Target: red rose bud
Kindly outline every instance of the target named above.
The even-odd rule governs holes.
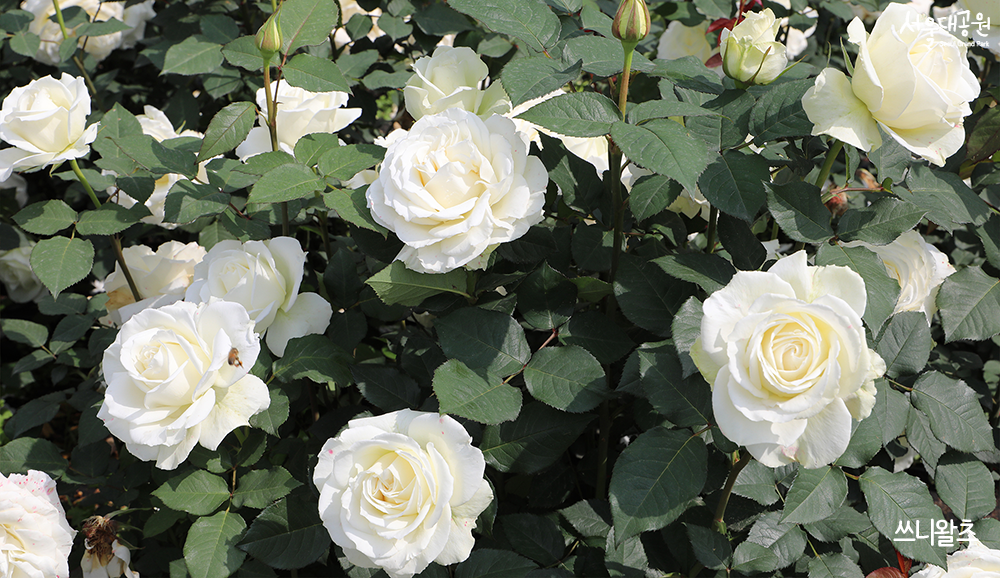
[[[622,0],[612,25],[612,32],[624,45],[628,44],[633,46],[648,34],[650,27],[650,15],[644,0]]]
[[[262,26],[257,33],[255,39],[256,46],[265,60],[269,62],[274,55],[282,49],[283,40],[280,25],[280,8],[279,11],[273,13]]]

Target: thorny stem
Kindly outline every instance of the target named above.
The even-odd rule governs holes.
[[[820,172],[815,183],[817,187],[822,188],[824,184],[827,180],[831,171],[833,165],[843,146],[843,142],[839,140],[835,140],[831,146]]]
[[[750,458],[745,449],[740,451],[739,455],[733,464],[730,471],[716,510],[713,522],[713,528],[724,536],[727,535],[724,519],[725,511],[734,486],[737,478],[742,469],[749,463]]]

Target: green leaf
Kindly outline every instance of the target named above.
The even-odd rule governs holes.
[[[672,337],[683,368],[683,376],[686,377],[694,374],[698,371],[690,355],[690,351],[695,342],[701,336],[701,325],[703,317],[703,306],[701,301],[693,296],[686,300],[678,311],[671,325]]]
[[[366,284],[372,287],[382,301],[388,305],[416,306],[428,297],[441,293],[453,293],[465,297],[469,296],[463,291],[466,287],[466,271],[460,268],[444,274],[428,274],[418,273],[409,269],[400,261],[394,262],[366,280]]]
[[[14,34],[10,39],[9,46],[12,51],[23,56],[34,57],[37,53],[41,44],[41,38],[35,33],[21,31]]]
[[[968,139],[966,162],[973,163],[981,162],[989,158],[1000,149],[1000,110],[992,108],[986,111],[971,130]]]
[[[413,28],[411,24],[407,23],[401,18],[395,17],[389,14],[383,14],[377,17],[378,26],[389,38],[395,40],[408,38],[412,32]]]
[[[283,74],[290,85],[314,92],[326,92],[337,91],[351,93],[350,86],[335,63],[330,60],[303,53],[295,56],[282,67]]]
[[[892,189],[898,196],[920,208],[927,211],[927,219],[950,231],[963,224],[971,223],[977,226],[986,222],[990,214],[990,207],[972,191],[957,174],[934,171],[923,165],[919,164],[911,167],[906,179],[906,187],[909,191],[899,188]]]
[[[498,425],[490,425],[484,428],[482,441],[479,445],[488,464],[502,472],[530,474],[540,471],[556,461],[579,436],[595,416],[586,414],[576,415],[555,410],[539,402],[530,402],[522,408],[516,420]]]
[[[864,574],[858,565],[844,554],[836,552],[821,555],[811,560],[808,565],[808,578],[864,578]]]
[[[162,74],[172,73],[182,75],[194,75],[211,73],[221,66],[224,60],[221,45],[210,41],[204,36],[199,34],[187,38],[177,44],[173,45],[167,50]]]
[[[795,181],[784,185],[766,184],[767,207],[783,231],[796,241],[811,243],[823,243],[834,235],[830,222],[831,214],[821,201],[821,193],[818,187],[801,181]]]
[[[376,407],[385,411],[394,411],[404,409],[414,409],[420,406],[421,397],[418,384],[411,378],[394,367],[382,365],[364,364],[352,366],[351,372],[363,396]]]
[[[185,564],[192,578],[217,578],[231,575],[242,563],[247,555],[235,547],[246,528],[245,522],[239,514],[227,511],[222,511],[212,516],[200,518],[192,525],[185,540],[183,551]]]
[[[680,426],[694,426],[713,423],[712,413],[711,390],[700,375],[684,380],[681,363],[672,343],[665,342],[661,345],[645,343],[638,351],[639,371],[643,392],[655,411],[666,417],[670,422]]]
[[[281,4],[280,14],[281,20],[280,24],[283,41],[282,54],[291,54],[301,46],[312,46],[328,42],[331,30],[338,25],[339,15],[338,4],[333,0],[287,0]]]
[[[876,245],[884,245],[892,242],[902,234],[917,225],[926,213],[926,210],[891,197],[884,197],[873,202],[870,206],[860,209],[849,209],[840,219],[837,226],[839,238],[844,241],[862,241]]]
[[[442,36],[474,29],[468,18],[443,3],[431,3],[419,7],[414,18],[418,27],[426,34],[433,36]]]
[[[675,255],[669,255],[651,260],[673,277],[696,284],[703,288],[707,293],[711,293],[727,285],[737,271],[730,262],[716,254],[686,253],[680,253]]]
[[[800,468],[793,483],[787,494],[783,511],[782,522],[802,524],[819,521],[828,517],[841,507],[847,495],[847,481],[843,472],[838,468],[828,466],[815,469]]]
[[[932,431],[930,425],[930,420],[926,414],[915,407],[909,405],[906,426],[906,438],[908,443],[920,456],[922,461],[930,468],[936,468],[937,462],[947,450],[946,444],[939,440]]]
[[[873,333],[877,333],[886,319],[892,314],[900,291],[899,283],[888,276],[885,266],[881,259],[871,251],[863,247],[845,247],[841,245],[823,244],[817,254],[816,264],[821,266],[832,265],[846,266],[860,275],[864,281],[867,297],[867,303],[863,318]]]
[[[577,137],[598,137],[606,135],[610,132],[611,124],[622,118],[616,105],[608,98],[598,93],[589,92],[563,94],[537,104],[517,117],[548,129],[561,135]]]
[[[27,474],[29,470],[36,470],[43,471],[56,479],[61,478],[67,471],[68,463],[57,446],[48,440],[42,439],[22,437],[9,442],[0,447],[0,471],[7,475],[14,473]]]
[[[229,208],[231,195],[223,192],[211,185],[200,184],[186,179],[180,179],[171,188],[164,203],[164,222],[189,223],[202,216],[219,214]]]
[[[253,187],[248,198],[248,203],[272,203],[283,202],[310,197],[326,188],[326,183],[309,168],[299,164],[287,164],[276,167],[264,174]]]
[[[224,502],[229,498],[229,490],[228,485],[224,479],[203,470],[196,470],[184,475],[179,475],[171,478],[152,493],[161,500],[168,507],[177,511],[183,511],[198,516],[204,516],[212,513]]]
[[[990,264],[997,268],[1000,268],[1000,216],[993,215],[983,226],[975,228],[975,232],[984,246],[986,256]]]
[[[286,570],[304,567],[318,559],[330,545],[330,538],[319,516],[314,499],[304,499],[298,492],[267,507],[253,522],[238,547],[271,567]]]
[[[906,535],[895,533],[901,524],[913,526],[921,520],[925,525],[930,520],[942,518],[942,512],[934,503],[925,485],[917,479],[904,473],[892,474],[878,467],[870,467],[860,478],[860,485],[867,501],[869,517],[881,534],[892,541],[894,547],[904,555],[917,561],[930,563],[943,567],[947,566],[944,550],[941,546],[933,546],[929,540],[903,541],[893,538],[902,538]]]
[[[628,109],[627,120],[630,124],[639,124],[643,121],[658,118],[681,117],[712,116],[719,116],[718,112],[707,110],[693,103],[662,99],[643,102]]]
[[[940,440],[960,451],[966,452],[985,451],[994,447],[992,431],[980,404],[976,392],[962,381],[956,380],[937,372],[929,372],[920,376],[914,385],[911,395],[911,402],[916,408],[925,412],[930,420],[931,429]]]
[[[272,387],[269,392],[270,394],[270,403],[267,409],[250,417],[249,421],[251,426],[260,428],[271,435],[278,436],[278,429],[287,419],[289,415],[289,400],[287,395],[282,390]]]
[[[143,205],[138,203],[127,209],[121,205],[111,202],[103,204],[98,210],[88,210],[83,212],[77,225],[77,232],[82,235],[112,235],[125,230],[132,226],[139,223],[141,218],[150,214],[149,210]]]
[[[40,324],[27,320],[6,318],[8,319],[0,319],[0,326],[5,337],[13,341],[26,344],[36,348],[43,346],[48,339],[48,331],[46,327]]]
[[[523,578],[531,571],[538,567],[528,559],[508,550],[497,550],[484,548],[473,551],[467,559],[455,567],[455,578]]]
[[[367,204],[366,194],[367,186],[352,190],[335,188],[322,195],[325,206],[336,211],[338,216],[345,221],[359,227],[378,233],[384,237],[388,235],[388,229],[377,223],[373,218]]]
[[[371,72],[365,76],[362,82],[367,90],[374,91],[381,89],[402,89],[406,83],[413,75],[407,71],[390,72],[378,69]]]
[[[664,60],[657,60],[647,74],[668,79],[670,84],[679,88],[694,90],[702,93],[715,94],[720,94],[723,90],[722,82],[714,71],[708,68],[697,57],[688,56],[683,58],[668,61]]]
[[[14,215],[13,219],[25,231],[39,235],[52,235],[72,225],[78,218],[77,212],[61,200],[48,200],[43,202],[32,203]]]
[[[995,484],[988,468],[980,461],[971,456],[947,454],[938,463],[934,475],[935,488],[942,499],[952,510],[957,517],[963,520],[974,520],[986,516],[996,507]]]
[[[527,388],[534,398],[555,408],[572,413],[582,413],[594,408],[610,396],[605,373],[599,361],[584,349],[571,345],[562,347],[549,347],[535,352],[524,371],[524,377]]]
[[[647,175],[638,179],[629,193],[629,207],[638,221],[642,221],[667,209],[680,195],[684,188],[679,183],[661,175]]]
[[[670,120],[655,119],[641,126],[632,126],[620,121],[614,123],[611,128],[612,138],[628,158],[637,164],[654,172],[671,178],[689,190],[695,190],[699,177],[709,164],[709,157],[704,144],[680,124]]]
[[[225,107],[212,118],[206,131],[202,146],[197,157],[197,162],[202,162],[218,155],[224,154],[232,150],[244,140],[249,133],[256,117],[256,108],[252,102],[236,102]]]
[[[75,31],[77,37],[84,37],[82,36],[94,37],[112,34],[133,29],[131,26],[115,18],[110,18],[104,21],[99,21],[91,22],[79,28]]]
[[[559,528],[552,520],[538,515],[525,513],[515,513],[500,517],[499,522],[505,536],[515,551],[520,552],[544,566],[551,566],[558,563],[566,548],[563,535]]]
[[[329,151],[336,148],[340,147],[339,138],[336,134],[330,133],[313,133],[302,136],[296,143],[294,149],[295,159],[305,166],[312,167],[316,165],[321,157]]]
[[[893,377],[920,373],[927,363],[933,343],[925,314],[917,311],[906,311],[895,315],[891,318],[876,346],[876,351],[887,364],[886,375]]]
[[[907,168],[912,164],[913,155],[909,150],[899,143],[879,126],[882,144],[878,149],[867,153],[869,160],[875,165],[879,182],[883,182],[890,178],[892,183],[901,183]]]
[[[247,472],[240,477],[235,491],[233,495],[233,506],[237,508],[244,506],[263,509],[303,484],[296,480],[283,467],[275,466],[267,470],[256,470]]]
[[[939,291],[937,299],[947,343],[958,340],[985,340],[1000,332],[1000,318],[997,314],[1000,309],[1000,280],[985,274],[979,266],[970,266],[946,278]]]
[[[769,512],[760,517],[754,524],[745,542],[739,545],[734,553],[733,568],[742,571],[770,572],[788,565],[800,558],[807,543],[807,536],[797,525],[781,520],[779,512]],[[762,556],[760,547],[766,548],[766,554]]]
[[[712,569],[721,569],[727,566],[732,556],[732,548],[728,538],[711,529],[689,523],[685,525],[695,557],[704,567]]]
[[[199,17],[199,26],[202,33],[208,38],[221,44],[225,44],[235,39],[239,36],[239,28],[235,20],[227,16],[219,14],[212,14]]]
[[[490,30],[511,36],[524,42],[526,46],[538,52],[543,52],[554,45],[558,41],[561,28],[559,19],[542,0],[452,0],[447,4],[452,8],[481,22]]]
[[[15,33],[27,30],[35,18],[34,14],[26,10],[20,9],[9,9],[0,15],[0,29],[10,33]]]
[[[768,199],[764,183],[770,181],[769,163],[764,157],[757,155],[748,155],[737,151],[727,150],[713,160],[698,179],[699,189],[711,203],[721,211],[751,223],[760,209]],[[827,219],[829,221],[829,213],[823,206]]]
[[[250,35],[239,37],[224,45],[222,51],[225,60],[231,64],[247,70],[251,72],[260,72],[263,68],[263,57],[260,52],[256,47],[255,36]],[[273,65],[276,58],[281,58],[276,52],[276,56],[272,56],[269,64]]]
[[[834,462],[835,466],[855,468],[862,467],[870,462],[873,457],[882,449],[882,433],[879,429],[879,423],[874,420],[864,419],[860,422],[852,421],[852,434],[848,446],[842,455]]]
[[[283,357],[275,362],[273,376],[279,380],[286,383],[296,379],[305,378],[318,383],[335,382],[343,387],[352,382],[352,378],[347,368],[353,359],[326,337],[316,334],[289,340]]]
[[[521,407],[522,395],[520,391],[512,386],[502,383],[498,376],[484,372],[477,373],[457,359],[450,359],[435,370],[432,384],[434,391],[438,398],[441,412],[453,414],[485,424],[497,424],[515,419]]]
[[[720,213],[717,224],[719,239],[725,249],[729,252],[733,265],[741,270],[758,270],[764,263],[767,257],[767,251],[746,222],[724,213]]]
[[[780,497],[777,491],[778,470],[767,467],[754,460],[747,464],[739,474],[733,487],[733,493],[740,496],[751,499],[762,505],[770,505],[776,502]]]
[[[526,278],[517,290],[517,307],[528,324],[538,329],[547,330],[561,326],[572,316],[576,301],[576,286],[568,280],[560,273],[545,263]]]
[[[531,351],[522,328],[511,316],[495,311],[472,307],[460,309],[445,317],[434,321],[441,347],[448,358],[460,360],[471,369],[481,369],[501,377],[506,377],[520,371],[528,362],[531,357]]]
[[[596,224],[592,225],[580,224],[574,231],[571,244],[571,252],[574,260],[580,268],[591,271],[609,271],[612,264],[612,254],[614,242],[614,232]]]
[[[371,168],[383,160],[386,149],[381,146],[362,144],[360,145],[348,145],[331,148],[320,157],[317,167],[320,173],[326,177],[339,179],[343,181],[351,179],[360,171]]]
[[[801,100],[805,92],[815,85],[814,77],[777,84],[762,90],[763,94],[759,97],[750,115],[750,133],[755,136],[754,145],[763,146],[766,142],[781,138],[807,136],[811,134],[814,125],[809,119],[802,107]]]
[[[567,39],[563,47],[562,59],[564,63],[573,63],[581,61],[583,71],[601,77],[607,77],[621,73],[623,69],[624,57],[624,51],[621,43],[616,39],[586,34]],[[652,63],[639,52],[633,51],[632,71],[643,72],[653,67]]]
[[[823,520],[804,525],[804,527],[811,535],[824,542],[835,542],[849,535],[861,532],[871,527],[871,522],[865,514],[859,512],[850,505],[845,505],[837,510],[834,514]]]
[[[671,513],[676,507],[698,495],[705,484],[707,473],[707,449],[701,439],[686,432],[656,427],[643,433],[622,452],[615,464],[609,488],[609,494],[616,536],[619,541],[644,531],[660,529],[672,521]]]
[[[13,439],[17,438],[34,427],[50,422],[60,410],[60,403],[64,401],[67,395],[63,392],[54,392],[31,400],[19,407],[13,417],[7,419],[4,423],[4,430],[8,438]],[[79,446],[86,445],[80,442]]]
[[[870,418],[878,422],[882,437],[882,444],[886,444],[895,439],[902,433],[906,426],[909,409],[909,401],[903,394],[892,389],[887,381],[883,379],[875,381],[876,389],[876,402]]]
[[[58,296],[60,292],[86,277],[90,273],[94,260],[94,248],[90,241],[77,238],[71,239],[64,237],[52,237],[38,242],[32,250],[30,260],[31,269],[54,296]]]
[[[611,364],[625,356],[636,345],[622,329],[616,324],[610,323],[605,315],[596,311],[585,311],[574,314],[566,325],[562,327],[559,333],[559,340],[568,345],[577,345],[587,350],[602,364]]]
[[[501,80],[504,88],[511,99],[513,106],[517,106],[524,102],[547,94],[578,78],[582,64],[578,62],[568,67],[560,61],[543,56],[538,56],[513,60],[504,67],[501,73]]]
[[[690,284],[676,281],[654,263],[637,258],[624,253],[620,259],[619,270],[614,283],[614,292],[619,305],[627,318],[638,326],[662,336],[670,335],[673,318],[683,304],[694,292]]]

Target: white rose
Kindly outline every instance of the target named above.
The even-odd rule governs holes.
[[[131,555],[129,549],[116,540],[114,540],[108,557],[105,561],[95,554],[92,548],[88,547],[81,560],[81,568],[84,578],[118,578],[123,575],[127,578],[139,578],[139,573],[133,571],[130,567]]]
[[[929,563],[923,570],[914,574],[912,578],[994,578],[1000,575],[1000,550],[988,548],[977,538],[973,536],[966,548],[950,554],[947,558],[948,571]]]
[[[119,264],[115,264],[115,269],[105,280],[104,287],[108,295],[107,309],[114,324],[119,326],[143,309],[160,307],[183,299],[186,290],[193,280],[194,268],[206,255],[206,250],[195,242],[185,244],[175,241],[169,241],[158,247],[155,252],[149,247],[144,245],[130,246],[121,251],[142,299],[137,304]]]
[[[994,0],[958,0],[956,7],[970,12],[970,27],[968,31],[968,36],[962,36],[963,41],[974,41],[983,45],[996,54],[1000,55],[1000,4]]]
[[[0,251],[0,280],[3,284],[10,299],[17,303],[25,303],[36,299],[43,295],[46,289],[40,280],[34,273],[30,265],[30,255],[35,243],[31,243],[6,251]]]
[[[696,26],[686,26],[679,21],[672,21],[661,36],[658,43],[657,58],[668,60],[683,58],[687,56],[694,56],[703,63],[707,62],[716,51],[710,44],[707,37],[710,22],[706,21]]]
[[[670,211],[683,214],[689,218],[699,216],[706,221],[710,219],[711,206],[709,202],[697,188],[692,192],[687,189],[683,189],[681,193],[667,208]]]
[[[20,7],[34,14],[35,19],[29,26],[29,31],[38,35],[41,39],[41,44],[35,56],[36,60],[49,65],[58,66],[60,62],[59,53],[59,46],[64,38],[59,23],[53,20],[55,13],[54,3],[50,0],[25,0]],[[102,2],[98,0],[60,0],[59,5],[62,10],[75,6],[84,10],[91,21],[106,21],[113,18],[122,21],[124,17],[124,4],[117,2]],[[97,61],[101,61],[122,44],[122,31],[105,35],[80,38],[78,45]],[[76,27],[66,30],[71,38],[76,35]]]
[[[497,245],[521,237],[533,225],[541,221],[548,175],[541,161],[527,154],[527,142],[509,119],[496,115],[484,121],[471,112],[456,108],[418,120],[404,137],[390,144],[380,169],[378,179],[369,186],[366,195],[375,220],[395,232],[405,246],[396,258],[417,272],[443,273],[468,264]]]
[[[320,493],[319,508],[320,515],[334,542],[341,547],[350,562],[357,566],[384,569],[391,578],[408,577],[420,572],[433,561],[444,566],[467,559],[475,542],[471,532],[478,516],[490,503],[493,497],[488,482],[484,479],[485,463],[482,452],[471,444],[472,439],[462,426],[451,417],[431,413],[403,410],[380,416],[353,420],[337,437],[328,440],[320,453],[313,480]]]
[[[894,241],[886,245],[873,245],[858,241],[843,244],[848,247],[862,246],[876,253],[882,260],[890,277],[899,282],[901,289],[894,311],[896,313],[903,311],[919,311],[925,314],[929,323],[937,310],[936,299],[940,286],[947,277],[955,272],[955,268],[950,264],[947,256],[932,245],[926,242],[917,231],[911,230],[904,233]]]
[[[341,18],[344,27],[335,28],[333,33],[335,48],[339,48],[352,42],[350,36],[346,30],[346,26],[353,16],[360,14],[367,16],[372,20],[372,27],[366,35],[368,39],[373,41],[377,38],[385,34],[377,25],[377,19],[382,13],[379,8],[375,8],[371,11],[367,11],[360,6],[356,0],[340,0]]]
[[[343,108],[347,103],[349,97],[347,93],[335,91],[315,93],[290,85],[286,82],[274,81],[271,85],[277,108],[276,116],[277,138],[280,150],[293,154],[295,145],[303,135],[315,133],[336,133],[346,127],[361,115],[362,108]],[[236,154],[243,160],[261,153],[272,151],[269,131],[266,125],[267,104],[265,91],[263,87],[256,92],[256,101],[261,112],[258,118],[258,126],[252,129],[245,140],[236,149]]]
[[[0,180],[0,190],[14,190],[15,194],[15,200],[20,208],[26,205],[28,199],[27,188],[27,181],[21,176],[17,174],[11,174],[4,180]]]
[[[774,81],[783,71],[787,64],[786,47],[775,39],[780,26],[771,10],[767,8],[760,13],[745,13],[745,18],[731,30],[723,29],[719,43],[723,69],[730,78],[745,83],[763,85]]]
[[[473,50],[467,47],[438,46],[432,56],[419,58],[413,65],[414,74],[407,82],[403,90],[407,110],[415,120],[453,108],[460,108],[478,115],[483,118],[488,118],[493,114],[504,114],[511,108],[509,99],[500,82],[494,82],[487,88],[483,88],[489,72],[487,66]]]
[[[692,359],[712,386],[714,416],[724,436],[745,447],[763,464],[773,468],[796,461],[808,469],[833,463],[846,449],[852,433],[852,421],[868,417],[875,402],[874,380],[885,372],[885,363],[876,352],[868,348],[861,318],[867,302],[863,278],[848,267],[808,267],[804,250],[778,261],[769,271],[738,272],[726,286],[712,294],[704,303],[701,334],[691,350]]]
[[[145,29],[147,21],[155,17],[154,0],[146,0],[146,1],[126,7],[122,19],[124,23],[130,27],[130,30],[123,31],[122,40],[120,47],[126,49],[133,48],[138,42],[144,38]]]
[[[69,575],[68,560],[76,532],[70,527],[59,499],[55,481],[46,473],[30,469],[27,475],[15,474],[5,475],[0,472],[0,575],[9,578],[31,578]]]
[[[824,69],[802,99],[802,105],[814,127],[812,135],[826,134],[866,151],[878,148],[881,144],[878,125],[910,151],[940,166],[963,145],[965,137],[963,118],[971,113],[969,102],[980,94],[979,84],[968,63],[964,44],[913,8],[902,4],[890,4],[876,22],[870,37],[866,32],[862,21],[856,17],[848,27],[848,40],[860,46],[852,79],[834,68]]]
[[[125,443],[129,452],[144,461],[156,460],[157,468],[172,470],[185,460],[196,443],[214,451],[233,428],[249,425],[248,418],[270,406],[268,388],[261,379],[249,373],[260,352],[259,337],[246,310],[239,303],[219,302],[200,304],[177,302],[160,308],[142,310],[123,325],[114,341],[104,352],[102,368],[107,387],[104,402],[98,414],[110,432]]]
[[[192,302],[209,302],[215,299],[239,303],[248,311],[257,331],[264,335],[269,349],[279,357],[283,356],[288,340],[325,331],[332,316],[332,308],[326,300],[314,293],[299,293],[304,267],[306,254],[297,240],[290,237],[277,237],[266,241],[250,241],[244,244],[234,240],[227,240],[217,243],[194,269],[194,280],[185,292],[185,300]]]
[[[14,88],[4,100],[0,109],[0,138],[14,147],[0,150],[0,180],[6,180],[13,171],[35,171],[47,166],[87,155],[90,149],[89,144],[97,137],[98,123],[87,126],[87,117],[91,111],[91,100],[83,79],[63,73],[60,79],[49,76],[34,80],[25,86]]]

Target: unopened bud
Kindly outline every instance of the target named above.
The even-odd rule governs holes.
[[[257,33],[255,39],[256,46],[265,60],[269,62],[274,55],[281,50],[283,41],[280,24],[280,10],[273,13],[262,26]]]
[[[650,15],[644,0],[622,0],[612,25],[612,32],[623,44],[633,47],[648,34],[650,27]]]

